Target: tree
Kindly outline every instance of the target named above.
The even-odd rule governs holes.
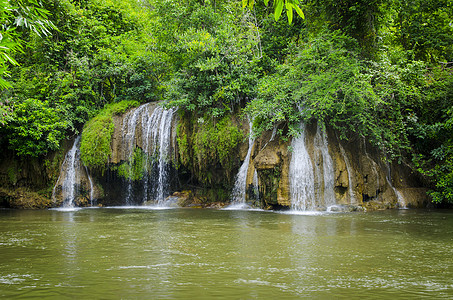
[[[40,36],[46,36],[50,34],[50,29],[57,29],[52,22],[47,19],[49,12],[41,7],[37,0],[0,0],[0,22],[2,31],[0,34],[0,90],[11,87],[11,84],[4,78],[9,76],[8,65],[19,65],[13,55],[22,50],[23,42],[21,39],[21,30],[28,30]]]

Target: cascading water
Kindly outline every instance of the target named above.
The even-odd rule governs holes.
[[[79,149],[80,137],[79,135],[75,140],[72,147],[65,157],[65,161],[67,165],[67,172],[62,185],[63,201],[64,199],[63,206],[66,207],[74,207],[74,199],[78,192],[78,188],[77,184],[78,180],[78,174],[77,169],[80,163],[80,153]]]
[[[93,206],[94,198],[94,189],[93,182],[87,167],[85,165],[85,169],[86,173],[90,186],[90,205]]]
[[[155,200],[159,206],[163,206],[165,201],[165,197],[168,196],[169,186],[170,164],[169,162],[171,154],[171,127],[174,111],[173,109],[166,110],[158,106],[154,111],[150,119],[154,122],[148,122],[147,134],[151,133],[151,140],[154,151],[158,160],[157,163],[157,180],[156,185],[153,186],[153,195]],[[150,137],[147,135],[148,142]]]
[[[249,136],[249,145],[247,154],[236,176],[234,187],[231,194],[232,206],[239,208],[243,207],[243,208],[247,207],[246,201],[247,179],[247,175],[249,167],[251,152],[253,147],[254,139],[252,133],[252,123],[249,119],[249,129],[250,127]]]
[[[80,179],[79,176],[79,170],[81,166],[80,157],[80,135],[74,141],[72,148],[68,151],[62,164],[60,172],[60,176],[57,181],[53,189],[52,197],[55,202],[56,196],[56,190],[59,185],[61,179],[61,175],[64,174],[63,182],[61,184],[61,190],[63,202],[62,207],[67,208],[73,208],[75,199],[79,194]]]
[[[138,108],[127,113],[123,121],[122,131],[122,141],[124,146],[123,148],[125,152],[124,157],[131,159],[136,146],[136,134],[137,124],[140,116],[144,111],[147,112],[147,106],[146,104],[139,107]],[[133,169],[131,166],[128,173],[126,178],[127,184],[125,200],[127,205],[130,205],[132,202],[132,191],[133,183],[132,179],[133,173]]]
[[[314,163],[307,149],[307,142],[306,135],[307,125],[301,125],[301,133],[298,137],[293,139],[291,146],[293,150],[291,157],[289,172],[291,207],[294,210],[302,211],[321,210],[327,209],[336,204],[335,192],[334,190],[335,180],[334,165],[328,149],[327,135],[318,127],[313,140],[313,155]]]
[[[388,172],[386,176],[386,180],[388,184],[392,189],[397,198],[397,202],[400,209],[406,209],[408,208],[406,199],[404,197],[400,191],[396,188],[393,186],[391,178],[391,168],[388,162],[387,164],[387,168]]]
[[[149,103],[141,106],[127,114],[123,121],[123,129],[124,157],[127,158],[130,164],[138,162],[133,161],[134,152],[138,146],[137,138],[141,137],[143,141],[142,148],[145,157],[140,167],[143,171],[141,182],[142,186],[143,197],[142,202],[146,202],[150,201],[160,206],[164,206],[165,199],[169,193],[170,170],[171,142],[171,134],[172,122],[174,113],[174,109],[164,109],[158,106],[153,109],[153,105]],[[134,168],[130,166],[127,180],[126,197],[126,204],[129,205],[134,202],[133,184],[134,186],[133,176]]]
[[[256,169],[255,169],[253,177],[253,185],[254,191],[253,191],[255,196],[255,200],[258,204],[259,200],[259,187],[258,174]]]
[[[303,126],[299,136],[293,139],[291,144],[292,150],[291,160],[289,170],[290,191],[291,203],[291,208],[294,210],[313,210],[315,207],[315,200],[314,177],[313,166],[306,147],[305,137],[306,125],[301,125]]]
[[[328,149],[328,145],[326,133],[322,131],[320,127],[318,127],[314,142],[315,143],[315,147],[319,149],[322,156],[322,172],[323,174],[322,179],[324,183],[323,197],[325,206],[327,207],[335,205],[336,203],[334,187],[335,183],[335,173],[333,165],[333,161],[329,153]]]
[[[94,198],[94,187],[93,182],[87,167],[83,165],[80,159],[80,135],[74,141],[72,148],[67,153],[60,169],[60,175],[53,189],[52,198],[55,202],[57,197],[57,188],[61,186],[62,208],[75,208],[75,201],[81,194],[85,190],[89,187],[83,185],[84,180],[88,180],[90,192],[89,195],[90,205],[93,206]]]

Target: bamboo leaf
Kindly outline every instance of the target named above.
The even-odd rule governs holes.
[[[276,2],[276,7],[274,13],[275,22],[276,20],[277,22],[280,17],[283,9],[284,0],[275,0]]]
[[[305,19],[304,14],[300,7],[296,4],[293,4],[293,6],[299,16],[303,19]]]
[[[3,53],[3,54],[8,61],[12,64],[15,65],[19,65],[17,61],[9,56],[8,57],[7,53]]]
[[[293,15],[293,7],[292,2],[291,4],[288,0],[286,3],[286,7],[289,25],[290,24],[292,23]]]

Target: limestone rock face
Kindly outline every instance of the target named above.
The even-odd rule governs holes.
[[[289,191],[289,179],[288,175],[289,169],[289,162],[288,149],[289,143],[281,140],[271,132],[266,132],[260,138],[256,140],[252,151],[252,155],[250,165],[254,172],[249,172],[247,179],[247,185],[251,184],[255,170],[257,171],[258,183],[260,199],[263,207],[280,206],[290,206]]]
[[[347,141],[339,139],[333,129],[326,129],[328,152],[333,163],[334,192],[336,204],[351,207],[355,207],[373,210],[402,207],[425,207],[429,201],[423,183],[411,169],[408,165],[394,163],[390,164],[386,162],[384,155],[373,147],[362,138],[355,138]],[[292,202],[290,190],[289,167],[293,153],[287,149],[291,145],[290,141],[284,142],[268,131],[255,141],[251,164],[253,172],[249,172],[247,179],[247,185],[252,183],[253,173],[256,169],[258,174],[260,195],[260,199],[263,207],[273,207],[277,206],[290,207]],[[322,176],[316,174],[321,172],[325,157],[320,152],[316,138],[318,128],[315,124],[307,126],[305,136],[306,146],[312,165],[316,172],[313,180],[314,190],[317,198],[325,192],[326,185]]]
[[[35,158],[15,156],[13,152],[3,148],[0,152],[0,207],[23,208],[29,209],[48,208],[54,206],[51,200],[51,192],[49,192],[49,188],[58,177],[60,164],[64,158],[63,153],[63,148],[62,151],[50,153],[44,157]],[[63,143],[65,149],[70,143]]]
[[[322,135],[317,124],[306,125],[304,134],[305,144],[313,174],[312,187],[315,198],[321,201],[319,207],[326,209],[326,191],[331,188],[336,207],[331,210],[366,210],[405,207],[424,207],[430,202],[426,194],[426,184],[411,168],[408,164],[388,163],[384,155],[373,147],[362,138],[354,137],[347,140],[340,140],[334,130],[328,127]],[[93,199],[103,199],[100,203],[108,205],[119,205],[124,204],[126,180],[119,177],[115,168],[128,160],[131,154],[131,149],[139,148],[149,155],[153,154],[152,144],[149,139],[151,132],[146,132],[144,124],[158,107],[159,103],[150,103],[113,117],[115,129],[112,138],[109,167],[105,173],[99,174],[80,165],[77,169],[75,186],[79,193],[75,200],[75,205],[89,205]],[[43,159],[19,160],[12,153],[2,152],[0,163],[0,186],[3,190],[0,196],[0,206],[36,207],[59,206],[64,200],[63,191],[64,179],[68,171],[63,162],[72,145],[72,141],[68,141],[59,153],[54,153]],[[278,129],[284,129],[284,124],[279,124],[274,131],[265,132],[253,142],[246,178],[246,199],[254,201],[247,201],[261,207],[274,209],[289,208],[293,205],[290,168],[293,153],[291,140],[281,140],[276,133]],[[230,200],[228,192],[234,178],[226,178],[224,168],[218,163],[212,167],[210,177],[215,186],[210,187],[197,181],[192,171],[188,168],[171,173],[171,192],[193,189],[193,194],[182,193],[177,195],[183,202],[207,205],[215,201],[226,203]],[[182,154],[177,139],[179,117],[175,113],[171,122],[170,157],[175,166],[182,166],[181,157],[191,157],[189,152]],[[26,193],[50,188],[54,184],[53,195],[45,195],[50,201],[37,200],[32,203],[21,201]],[[246,158],[249,148],[249,142],[245,139],[237,148],[230,177]],[[233,124],[246,134],[250,132],[249,121],[233,117]],[[144,194],[143,180],[130,185],[130,190],[140,200]],[[326,172],[331,172],[331,184],[326,183]],[[324,165],[331,160],[332,170],[327,170]],[[192,132],[187,128],[183,131],[183,135],[190,136]],[[20,189],[21,194],[10,193]],[[321,141],[326,148],[320,147]]]

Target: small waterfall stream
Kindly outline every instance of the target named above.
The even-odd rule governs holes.
[[[86,173],[90,186],[90,205],[93,206],[94,202],[94,189],[93,182],[87,167],[85,166],[84,165]]]
[[[397,202],[400,209],[408,209],[408,205],[406,200],[400,191],[395,187],[394,186],[391,179],[392,178],[391,173],[391,168],[389,163],[387,161],[387,166],[386,166],[388,171],[386,175],[386,180],[388,184],[392,189],[397,198]]]
[[[309,154],[306,135],[307,125],[301,125],[302,133],[291,141],[292,152],[289,172],[291,207],[294,210],[300,211],[327,210],[336,203],[335,193],[334,189],[335,181],[334,165],[328,149],[327,134],[318,127],[313,140],[313,161]]]
[[[322,171],[323,175],[322,179],[324,183],[324,188],[323,193],[324,203],[326,207],[332,206],[336,204],[335,193],[334,189],[335,183],[335,173],[333,165],[333,161],[329,153],[328,147],[327,136],[326,132],[323,132],[320,127],[318,127],[314,142],[315,143],[315,147],[319,149],[322,156]]]
[[[174,111],[172,108],[167,110],[157,106],[150,118],[150,122],[148,122],[148,127],[146,130],[147,143],[151,141],[157,160],[157,178],[156,183],[153,187],[153,197],[159,206],[165,206],[165,199],[168,195],[169,191],[170,171],[171,143],[171,127]],[[149,179],[145,182],[149,185]],[[146,185],[144,189],[149,189]]]
[[[80,158],[80,135],[74,141],[73,145],[66,155],[60,170],[60,175],[53,189],[52,197],[55,202],[56,196],[56,191],[58,186],[61,186],[61,193],[63,202],[62,205],[63,208],[74,208],[75,206],[74,202],[81,192],[83,171],[85,173],[90,185],[90,202],[92,206],[93,204],[94,192],[93,183],[89,173],[86,167],[82,165]],[[63,181],[61,184],[61,177],[63,175]]]
[[[248,151],[244,160],[236,176],[234,187],[231,194],[231,201],[232,203],[230,207],[242,208],[246,208],[248,206],[246,203],[247,178],[247,176],[249,167],[252,148],[253,148],[254,140],[252,132],[252,127],[253,125],[251,120],[249,118],[249,144]],[[257,180],[257,174],[256,176],[256,182]]]
[[[74,143],[72,147],[66,155],[65,160],[63,164],[67,163],[67,172],[62,185],[63,201],[64,199],[63,206],[66,207],[74,207],[74,201],[75,197],[78,193],[78,189],[77,182],[79,181],[78,176],[77,168],[79,167],[80,163],[80,153],[79,149],[80,139],[79,135],[74,141]]]
[[[124,152],[125,157],[129,159],[132,158],[136,145],[136,130],[138,123],[139,118],[143,111],[147,111],[146,109],[148,105],[145,104],[127,113],[123,121],[122,131],[122,140],[124,147]],[[131,205],[133,196],[132,194],[133,186],[133,182],[132,178],[133,174],[133,169],[131,166],[127,175],[126,182],[127,187],[126,192],[125,200],[127,205]]]
[[[132,159],[138,146],[138,138],[142,138],[142,149],[144,157],[141,167],[143,171],[141,182],[143,197],[140,202],[146,202],[150,201],[159,206],[165,206],[165,199],[169,193],[171,145],[171,133],[173,116],[175,111],[174,109],[165,109],[159,106],[153,108],[153,103],[147,103],[129,112],[124,119],[122,130],[123,134],[122,139],[124,146],[124,155],[128,160],[129,164],[138,163]],[[134,197],[134,180],[140,180],[137,178],[132,178],[134,170],[130,165],[128,177],[126,180],[126,192],[125,199],[126,205],[130,205],[137,201]]]
[[[291,160],[289,170],[291,208],[294,210],[313,210],[315,207],[315,200],[314,177],[313,166],[306,147],[305,136],[306,127],[304,123],[302,126],[302,130],[299,136],[293,139],[291,143],[292,151]]]

